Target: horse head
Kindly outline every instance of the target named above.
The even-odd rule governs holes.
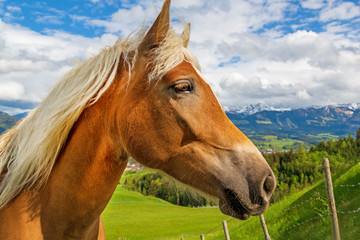
[[[255,146],[227,117],[210,87],[201,73],[197,61],[186,48],[189,40],[190,25],[186,26],[182,36],[175,34],[170,27],[169,14],[170,0],[166,0],[158,17],[145,36],[129,61],[134,61],[133,66],[129,73],[129,82],[126,88],[122,93],[122,100],[118,102],[117,123],[121,142],[126,152],[138,161],[148,167],[158,169],[184,183],[218,199],[220,208],[223,213],[239,219],[246,219],[251,215],[260,215],[268,208],[271,196],[275,188],[276,183],[274,175],[268,164]]]

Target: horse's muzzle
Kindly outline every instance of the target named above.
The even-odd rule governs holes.
[[[254,184],[249,185],[249,193],[244,195],[244,191],[238,191],[238,193],[234,190],[230,188],[225,188],[223,196],[219,201],[219,207],[221,211],[225,214],[238,219],[242,220],[246,220],[251,216],[255,216],[259,215],[263,213],[267,210],[269,206],[270,200],[272,194],[275,189],[276,183],[275,178],[273,174],[272,174],[265,177],[261,183],[259,187],[251,186]]]

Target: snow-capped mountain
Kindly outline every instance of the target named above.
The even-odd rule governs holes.
[[[269,106],[265,104],[258,103],[253,105],[253,104],[241,106],[223,106],[223,110],[227,113],[239,114],[250,115],[258,112],[267,111],[278,111],[280,112],[293,110],[290,108],[285,108]]]
[[[241,130],[247,134],[278,135],[294,136],[300,139],[306,139],[310,136],[315,134],[332,134],[336,136],[347,136],[350,132],[353,136],[360,127],[360,103],[355,104],[341,104],[325,106],[314,106],[306,108],[290,109],[286,109],[274,108],[258,105],[248,107],[234,108],[235,107],[225,108],[226,113],[232,122]]]
[[[350,111],[360,110],[360,103],[359,103],[337,104],[325,106],[320,106],[316,105],[304,108],[277,107],[271,106],[265,104],[257,103],[259,104],[254,104],[239,106],[222,106],[224,111],[227,113],[238,114],[242,114],[246,116],[251,115],[258,112],[267,111],[281,112],[290,111],[298,109],[307,109],[314,108],[312,109],[332,108],[339,108],[346,112],[347,108]]]

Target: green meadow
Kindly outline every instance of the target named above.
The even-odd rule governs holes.
[[[110,202],[102,215],[105,226],[107,239],[113,240],[124,239],[180,239],[181,236],[195,235],[199,236],[203,232],[215,227],[224,220],[230,219],[221,213],[217,208],[193,208],[176,206],[154,197],[144,196],[137,192],[129,191],[119,185],[116,190]]]
[[[280,139],[276,136],[272,135],[266,135],[261,137],[261,140],[253,139],[252,140],[250,135],[249,137],[259,149],[268,149],[279,150],[283,150],[292,149],[290,148],[296,149],[300,147],[307,147],[310,145],[305,142],[300,140],[292,139],[288,138]]]
[[[286,135],[279,133],[280,136],[273,135],[255,134],[248,134],[249,137],[258,148],[263,150],[266,149],[270,149],[280,151],[292,149],[297,149],[301,147],[307,149],[311,146],[318,143],[322,141],[327,141],[331,139],[336,139],[340,137],[348,137],[346,136],[339,136],[333,135],[329,133],[325,133],[313,135],[309,134],[301,134],[294,136],[290,135]]]
[[[204,234],[206,240],[224,239],[222,227],[222,221],[227,220],[231,239],[264,239],[259,217],[252,217],[246,221],[241,221],[225,216],[216,208],[192,208],[175,206],[156,198],[143,196],[139,193],[125,190],[119,185],[109,204],[102,215],[104,221],[107,239],[113,240],[158,239],[194,239],[200,239],[200,234]],[[264,214],[269,232],[272,239],[317,239],[321,240],[332,239],[331,220],[327,208],[327,201],[324,182],[322,181],[317,184],[289,196],[283,200],[271,206],[268,211]],[[360,233],[360,163],[357,164],[341,174],[333,177],[333,182],[341,235],[342,239],[359,239]]]

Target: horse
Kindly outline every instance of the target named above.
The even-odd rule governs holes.
[[[268,207],[276,182],[273,172],[255,145],[229,120],[200,70],[198,61],[187,48],[190,31],[190,24],[185,25],[183,33],[178,34],[170,27],[169,14],[170,0],[166,0],[156,20],[149,29],[132,35],[124,40],[119,39],[113,46],[105,48],[97,55],[80,63],[62,77],[38,106],[25,119],[0,137],[0,240],[29,239],[106,239],[101,214],[113,194],[130,156],[145,166],[164,172],[181,182],[218,200],[220,210],[225,214],[243,220],[262,214]]]

